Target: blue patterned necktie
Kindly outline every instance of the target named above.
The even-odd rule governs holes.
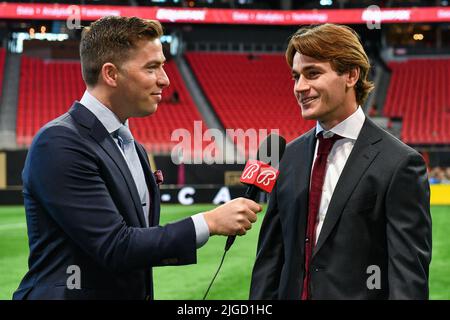
[[[134,138],[129,129],[128,126],[122,125],[118,130],[114,131],[113,136],[117,138],[119,147],[122,149],[124,156],[133,178],[138,191],[145,218],[146,225],[149,226],[148,216],[149,200],[149,195],[144,173],[141,163],[138,156],[134,142]]]

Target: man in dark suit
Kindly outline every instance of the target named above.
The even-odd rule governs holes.
[[[146,116],[155,113],[163,90],[170,84],[163,67],[165,59],[160,40],[162,28],[159,22],[126,17],[106,17],[95,22],[83,31],[80,49],[82,72],[87,88],[80,102],[75,102],[68,112],[48,124],[38,132],[29,150],[23,173],[24,194],[30,249],[29,270],[12,298],[17,299],[153,299],[152,266],[192,264],[196,262],[196,249],[205,243],[210,235],[244,235],[262,208],[253,201],[238,198],[212,210],[163,226],[159,226],[160,194],[144,148],[134,140],[128,126],[128,118]]]
[[[373,85],[367,81],[369,62],[356,33],[346,26],[326,24],[318,26],[301,28],[291,37],[286,54],[294,79],[294,93],[301,108],[303,118],[317,120],[317,126],[289,144],[280,165],[280,174],[272,194],[260,233],[256,260],[253,271],[250,293],[252,299],[428,299],[428,275],[431,256],[431,223],[429,203],[430,193],[424,160],[416,151],[378,127],[364,115],[361,107]]]

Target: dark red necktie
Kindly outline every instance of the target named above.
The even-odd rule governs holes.
[[[311,183],[309,195],[307,228],[305,242],[305,269],[302,294],[300,299],[305,300],[309,299],[310,264],[311,262],[312,252],[315,245],[315,236],[317,216],[319,209],[325,175],[327,159],[330,152],[335,142],[343,137],[335,134],[329,138],[324,138],[321,131],[318,135],[319,144],[316,158],[314,164],[311,177]]]

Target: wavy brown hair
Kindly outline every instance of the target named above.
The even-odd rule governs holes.
[[[285,54],[287,62],[292,69],[293,63],[293,59],[296,52],[309,56],[321,61],[328,61],[334,71],[341,75],[355,68],[359,68],[360,72],[359,78],[355,86],[356,99],[358,104],[362,105],[370,92],[374,86],[372,82],[367,79],[370,68],[370,63],[361,43],[359,37],[355,31],[349,27],[343,25],[329,24],[321,24],[323,25],[308,26],[302,27],[291,37]]]
[[[90,26],[83,28],[80,45],[80,54],[83,79],[88,86],[95,86],[98,80],[99,74],[103,65],[108,62],[112,63],[118,67],[127,60],[131,49],[136,48],[137,41],[144,40],[153,40],[159,38],[163,35],[163,30],[161,24],[155,20],[146,20],[136,17],[124,17],[108,16],[93,22]]]

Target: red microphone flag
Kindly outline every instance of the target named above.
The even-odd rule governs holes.
[[[248,160],[245,167],[240,179],[240,182],[250,185],[254,185],[258,188],[266,192],[270,193],[274,186],[279,173],[279,171],[267,164],[257,160]]]

